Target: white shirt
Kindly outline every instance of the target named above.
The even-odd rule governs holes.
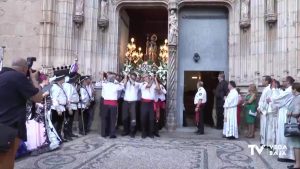
[[[88,91],[85,87],[81,87],[80,90],[80,97],[81,101],[78,105],[78,107],[83,109],[88,107],[89,102],[90,104],[91,98],[89,95]]]
[[[155,86],[154,82],[150,88],[146,88],[146,87],[148,83],[145,82],[140,85],[141,93],[141,98],[144,99],[149,100],[153,100],[155,99],[155,95],[156,85]]]
[[[105,100],[118,100],[118,91],[122,90],[124,89],[124,85],[123,85],[119,83],[103,82],[102,83],[102,96],[104,99]]]
[[[166,96],[167,92],[163,85],[160,85],[160,90],[155,90],[155,102],[159,101],[157,100],[164,101],[166,100],[165,94]]]
[[[124,88],[125,92],[124,99],[126,101],[137,101],[138,99],[138,95],[139,91],[140,83],[134,82],[134,84],[133,84],[128,81],[125,85],[125,90]]]
[[[50,90],[50,94],[52,101],[51,109],[55,110],[59,112],[61,112],[65,111],[65,106],[67,103],[67,97],[63,90],[60,86],[57,85],[59,84],[53,84],[52,88]]]
[[[94,100],[93,94],[95,90],[93,85],[91,84],[89,85],[87,85],[86,88],[91,98],[91,100]]]
[[[194,99],[194,103],[195,105],[198,104],[199,100],[202,100],[202,103],[206,103],[207,99],[207,97],[206,90],[202,87],[200,87],[197,92]]]
[[[69,108],[71,108],[73,110],[77,110],[77,104],[79,101],[79,95],[74,85],[73,85],[69,83],[63,83],[63,88],[67,96],[69,103],[70,103]]]

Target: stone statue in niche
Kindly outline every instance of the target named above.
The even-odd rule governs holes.
[[[175,44],[177,43],[178,31],[178,21],[176,13],[174,9],[173,8],[170,12],[169,21],[169,39],[168,37],[169,44]]]
[[[266,19],[266,22],[269,23],[270,26],[272,27],[275,22],[277,21],[277,17],[275,11],[275,0],[266,0],[266,11],[265,15]]]
[[[250,27],[250,0],[241,0],[240,9],[241,10],[240,13],[241,17],[240,15],[240,26],[245,32],[246,30],[246,28]]]
[[[106,0],[101,0],[101,9],[100,18],[103,19],[108,19],[108,1]]]
[[[75,15],[79,16],[83,16],[84,12],[84,0],[76,0],[75,8],[76,6],[75,11]]]
[[[147,48],[147,52],[146,52],[148,56],[148,59],[154,62],[156,61],[157,55],[157,46],[156,42],[157,40],[157,36],[154,34],[153,34],[150,39],[150,42],[148,39],[146,43]]]
[[[241,0],[241,16],[243,20],[245,20],[249,19],[249,12],[250,0]]]
[[[270,13],[268,14],[272,13],[276,12],[275,11],[274,7],[275,9],[274,0],[267,0],[267,13]]]

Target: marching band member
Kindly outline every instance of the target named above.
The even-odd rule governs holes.
[[[167,92],[163,85],[158,81],[160,85],[160,90],[155,90],[155,97],[154,102],[155,100],[154,107],[155,116],[154,129],[154,136],[160,137],[159,132],[159,128],[160,128],[159,124],[162,123],[164,123],[164,119],[161,119],[163,111],[164,111],[166,106],[165,104],[166,96]],[[165,124],[161,124],[162,127]],[[163,122],[160,122],[161,121]]]
[[[89,117],[88,110],[90,106],[91,100],[91,96],[90,96],[88,91],[86,87],[87,85],[87,79],[90,77],[86,76],[82,76],[80,79],[80,81],[81,85],[79,90],[80,96],[80,103],[78,104],[79,112],[79,133],[82,135],[86,135],[87,133],[87,126]]]
[[[55,74],[56,78],[54,81],[55,82],[52,86],[51,91],[50,89],[50,94],[52,101],[51,111],[52,113],[52,121],[55,128],[59,136],[63,142],[66,142],[68,140],[64,140],[61,135],[61,132],[65,114],[66,110],[67,101],[67,96],[63,88],[62,84],[64,83],[64,79],[65,75],[61,72],[59,72]]]
[[[126,136],[126,135],[130,134],[130,137],[135,137],[136,117],[136,103],[138,99],[139,85],[140,84],[136,82],[136,77],[138,76],[134,73],[130,73],[132,74],[126,76],[125,79],[124,84],[125,90],[124,101],[122,107],[122,113],[124,130],[122,134],[122,136]]]
[[[148,135],[150,138],[154,138],[153,134],[154,130],[154,104],[155,94],[155,90],[160,90],[160,86],[158,82],[156,77],[153,77],[147,74],[145,74],[144,77],[144,81],[140,86],[141,94],[142,98],[141,107],[141,122],[142,134],[142,138],[146,138]],[[148,127],[147,125],[148,123]],[[148,128],[148,132],[147,130]]]
[[[64,139],[68,140],[72,140],[72,137],[79,137],[75,135],[74,135],[72,131],[72,129],[74,117],[75,112],[78,110],[78,106],[77,106],[79,102],[79,95],[75,86],[73,83],[75,83],[76,79],[76,75],[75,74],[71,74],[71,75],[66,77],[65,79],[65,83],[63,83],[63,88],[67,96],[68,101],[66,115],[65,114],[66,119],[66,122],[64,128]]]
[[[116,75],[117,74],[111,73],[107,73],[107,81],[102,81],[100,85],[101,85],[102,89],[103,105],[103,107],[101,117],[101,133],[102,137],[106,137],[109,135],[111,139],[116,138],[116,132],[115,134],[116,127],[118,100],[118,91],[120,91],[124,89],[124,85],[123,85],[119,83],[115,83]]]

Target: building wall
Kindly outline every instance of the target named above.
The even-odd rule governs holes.
[[[39,64],[44,64],[50,66],[59,66],[65,64],[71,64],[74,57],[79,57],[80,68],[80,72],[96,75],[98,79],[98,71],[117,71],[119,66],[119,58],[122,54],[119,47],[120,43],[118,37],[120,35],[119,16],[118,12],[121,6],[131,5],[132,6],[165,4],[167,6],[168,0],[144,0],[142,4],[137,0],[109,0],[108,6],[109,28],[103,31],[97,27],[97,18],[99,17],[100,9],[99,0],[86,0],[84,11],[84,23],[77,28],[72,20],[72,16],[74,12],[74,4],[75,0],[2,0],[0,3],[0,45],[6,46],[5,61],[6,66],[13,56],[38,56]],[[251,0],[250,10],[251,16],[251,27],[245,31],[241,29],[239,25],[240,17],[240,1],[236,0],[178,0],[179,5],[191,4],[200,5],[206,4],[226,5],[229,9],[229,80],[235,80],[240,85],[247,85],[251,83],[259,84],[263,75],[269,74],[278,79],[288,75],[295,77],[299,82],[300,78],[300,57],[299,52],[300,40],[299,42],[300,32],[300,4],[299,0],[277,0],[277,15],[278,21],[271,28],[265,21],[265,16],[266,0]]]
[[[29,0],[25,1],[15,0],[1,0],[0,3],[0,46],[6,46],[4,57],[4,65],[10,64],[10,60],[14,57],[37,57],[39,54],[39,36],[41,13],[41,0]]]

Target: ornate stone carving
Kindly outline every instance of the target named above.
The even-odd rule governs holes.
[[[178,33],[178,22],[177,15],[175,11],[175,9],[171,9],[169,19],[169,38],[168,36],[169,42],[168,40],[169,44],[175,44],[177,43]]]
[[[109,24],[108,15],[108,1],[106,0],[101,0],[100,18],[98,18],[98,24],[99,28],[103,30],[103,31],[107,28]]]
[[[241,0],[240,3],[240,27],[245,30],[246,30],[246,28],[250,27],[250,0]]]
[[[73,17],[73,20],[76,24],[78,26],[82,24],[84,20],[84,0],[76,0],[75,3],[75,13]]]
[[[167,87],[168,94],[167,97],[167,127],[169,131],[175,130],[176,126],[176,115],[178,114],[177,109],[177,95],[176,97],[177,89],[177,58],[178,28],[177,5],[176,1],[172,0],[169,4],[169,22],[168,20],[169,26],[168,38],[169,52],[168,64]]]
[[[271,27],[277,20],[277,18],[275,10],[275,4],[276,6],[275,2],[276,4],[275,0],[266,0],[266,10],[265,17],[267,24],[268,22]]]

